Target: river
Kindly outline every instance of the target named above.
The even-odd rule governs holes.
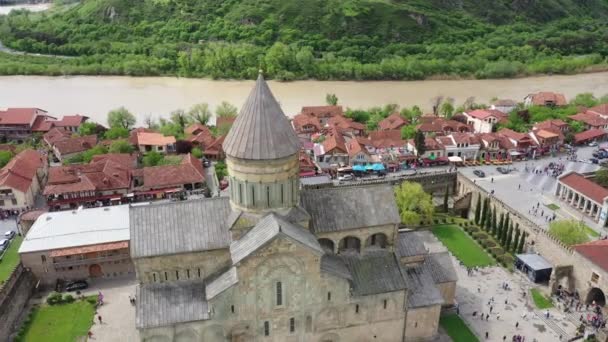
[[[253,85],[253,81],[218,80],[163,77],[90,77],[2,76],[0,80],[0,107],[37,107],[48,111],[55,116],[77,113],[90,116],[94,120],[105,124],[107,111],[122,106],[136,114],[140,125],[146,115],[164,116],[176,109],[187,109],[194,104],[204,102],[215,108],[223,100],[240,107]],[[360,82],[350,81],[324,81],[268,82],[287,116],[296,115],[302,106],[324,104],[326,93],[336,93],[341,105],[353,108],[364,108],[392,103],[407,106],[417,105],[426,110],[431,109],[431,99],[439,95],[454,98],[456,105],[463,103],[467,97],[473,96],[480,103],[487,103],[493,98],[507,98],[521,101],[527,94],[540,91],[554,91],[564,93],[568,99],[580,93],[591,92],[598,96],[608,94],[608,72],[562,76],[544,76],[513,79],[487,80],[445,80]]]
[[[49,3],[42,3],[38,4],[26,4],[18,5],[0,6],[0,15],[4,15],[7,14],[13,10],[27,9],[28,10],[32,12],[35,12],[44,11],[50,8],[51,4]]]

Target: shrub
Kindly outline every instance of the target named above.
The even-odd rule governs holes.
[[[498,247],[494,247],[490,248],[490,252],[496,257],[496,256],[500,256],[504,255],[505,252],[504,251],[502,248],[497,246]]]
[[[75,301],[73,300],[75,300],[73,296],[69,294],[66,294],[63,298],[63,302],[66,303],[71,303]]]
[[[479,232],[480,229],[478,227],[474,226],[469,226],[467,231],[472,234],[478,232]]]
[[[56,292],[52,292],[47,298],[46,302],[50,305],[54,305],[62,303],[62,296],[61,294]]]
[[[491,248],[496,246],[496,243],[494,241],[490,240],[485,240],[483,244],[484,247],[487,248]]]
[[[94,297],[89,297],[85,300],[91,304],[95,305],[96,303],[97,305],[97,299]]]
[[[504,266],[513,264],[514,258],[509,255],[502,255],[498,257],[498,259]]]
[[[473,235],[474,238],[480,240],[484,240],[488,239],[488,235],[484,232],[475,232]]]

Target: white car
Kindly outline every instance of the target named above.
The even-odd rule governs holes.
[[[353,175],[351,174],[344,174],[346,175],[339,176],[338,179],[340,181],[350,181],[354,179]]]
[[[589,143],[588,146],[593,147],[598,146],[598,143],[595,141],[593,141]]]

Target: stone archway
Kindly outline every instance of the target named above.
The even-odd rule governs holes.
[[[349,252],[360,253],[361,247],[361,242],[359,238],[351,236],[347,236],[340,240],[339,247],[339,253]]]
[[[334,247],[334,243],[332,240],[325,238],[320,238],[322,239],[318,239],[318,241],[321,247],[328,253],[333,253],[335,252]]]
[[[386,248],[387,246],[388,240],[387,236],[383,233],[376,233],[367,238],[365,245],[366,248],[371,247],[382,248]]]
[[[603,291],[600,289],[595,287],[590,289],[587,295],[586,300],[586,304],[592,304],[594,303],[600,306],[605,306],[606,302],[606,298]]]
[[[101,277],[103,276],[103,272],[101,266],[98,264],[93,264],[89,266],[89,276],[93,278]]]

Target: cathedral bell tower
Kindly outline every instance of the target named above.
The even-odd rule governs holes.
[[[300,141],[292,127],[290,122],[281,109],[263,77],[261,72],[253,89],[249,95],[227,136],[223,144],[229,177],[230,202],[234,211],[262,216],[266,213],[274,211],[284,211],[297,206],[299,202],[299,159]]]

